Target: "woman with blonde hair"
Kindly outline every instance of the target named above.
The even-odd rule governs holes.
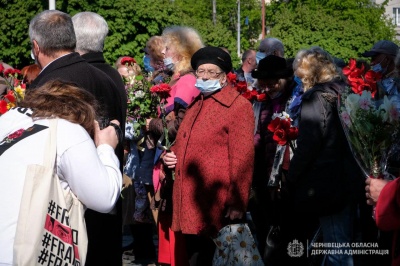
[[[149,79],[153,84],[158,84],[163,82],[173,73],[165,67],[163,62],[164,56],[162,52],[165,47],[164,39],[160,36],[153,36],[146,42],[145,52],[149,55],[150,59],[150,66],[154,68],[154,71]]]
[[[290,163],[288,181],[289,192],[293,199],[293,204],[297,218],[301,217],[314,218],[319,221],[324,243],[352,243],[354,221],[356,214],[356,201],[362,196],[363,182],[360,170],[352,155],[338,114],[337,103],[338,94],[346,88],[346,84],[341,77],[340,73],[335,64],[331,55],[319,47],[313,47],[306,50],[301,50],[296,56],[293,64],[294,74],[300,78],[304,87],[304,93],[301,99],[301,108],[298,120],[299,135],[297,141],[297,147]],[[353,265],[353,257],[344,252],[351,247],[344,245],[336,248],[335,252],[327,254],[322,265]],[[311,224],[299,221],[297,225]],[[306,231],[304,226],[299,231]]]
[[[180,124],[185,114],[186,109],[200,92],[195,86],[196,82],[196,77],[191,66],[191,58],[194,53],[204,46],[200,36],[193,28],[182,26],[173,26],[163,30],[162,37],[165,45],[163,50],[161,51],[164,57],[163,61],[166,68],[172,72],[172,76],[169,84],[171,88],[170,96],[167,100],[166,106],[168,135],[170,141],[173,142],[175,138]],[[184,246],[182,234],[171,231],[170,227],[172,220],[172,175],[169,171],[164,172],[161,162],[159,160],[154,169],[153,182],[156,193],[156,201],[159,194],[165,204],[159,208],[158,220],[159,224],[159,263],[175,265],[180,265],[184,263],[182,254],[186,254]],[[147,120],[148,123],[147,128],[155,137],[155,139],[163,139],[163,126],[161,118]],[[159,159],[163,150],[157,149],[155,161]],[[177,257],[181,261],[174,261]]]

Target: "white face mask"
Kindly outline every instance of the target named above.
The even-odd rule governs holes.
[[[209,80],[197,79],[195,86],[196,88],[200,90],[202,94],[208,95],[222,88],[219,80]]]
[[[164,64],[166,68],[172,71],[174,68],[174,63],[171,57],[170,57],[163,59]]]

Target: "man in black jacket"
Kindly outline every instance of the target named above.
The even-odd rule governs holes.
[[[124,101],[119,93],[116,85],[109,76],[105,75],[102,71],[92,66],[79,55],[79,53],[74,52],[76,45],[76,38],[71,17],[67,14],[54,10],[47,10],[38,14],[31,20],[29,28],[29,34],[32,45],[32,52],[36,61],[42,68],[41,72],[31,85],[30,90],[41,86],[48,81],[56,79],[63,81],[74,82],[80,87],[92,93],[96,98],[104,111],[103,118],[107,120],[117,119],[124,126],[125,114],[123,106]],[[120,253],[121,235],[121,223],[120,215],[102,214],[96,218],[87,220],[87,225],[89,241],[87,261],[86,265],[122,265]],[[123,152],[121,148],[115,151],[122,164]],[[93,235],[98,235],[102,238],[93,238]]]

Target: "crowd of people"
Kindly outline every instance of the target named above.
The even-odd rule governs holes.
[[[85,265],[122,265],[122,257],[126,265],[148,264],[152,262],[161,265],[212,265],[217,253],[214,239],[223,227],[236,223],[249,223],[264,265],[399,265],[400,194],[399,171],[400,159],[396,152],[390,158],[385,179],[365,177],[351,149],[339,114],[338,97],[349,88],[349,81],[343,73],[344,62],[317,46],[299,50],[294,58],[285,58],[284,44],[279,39],[268,37],[261,41],[257,49],[242,52],[242,65],[235,70],[227,48],[208,46],[194,28],[183,26],[170,26],[148,40],[142,50],[143,66],[139,65],[132,55],[121,55],[112,67],[105,61],[103,52],[109,26],[102,16],[92,12],[81,12],[73,16],[54,10],[47,10],[36,15],[29,24],[29,36],[32,46],[31,56],[35,63],[22,69],[26,91],[25,99],[0,117],[0,164],[3,173],[0,178],[0,265],[13,265],[13,246],[25,173],[28,164],[42,164],[46,130],[24,134],[24,138],[10,140],[15,132],[40,125],[44,130],[52,118],[59,118],[56,171],[64,188],[73,192],[86,207],[85,219],[88,236],[88,248]],[[393,41],[381,40],[361,56],[371,61],[362,61],[364,67],[378,74],[376,100],[391,98],[400,112],[400,55],[398,46]],[[155,116],[142,117],[144,124],[127,116],[131,103],[126,91],[138,84],[160,85],[168,84],[168,96],[160,100]],[[293,143],[281,144],[271,129],[274,119],[283,114],[289,116],[296,133]],[[0,83],[1,95],[7,94],[7,82]],[[131,243],[125,244],[122,234],[130,236]],[[157,235],[158,245],[154,244],[153,235]],[[237,265],[260,265],[242,262]],[[13,68],[3,63],[4,68]]]

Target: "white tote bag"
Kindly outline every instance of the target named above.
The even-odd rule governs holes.
[[[14,265],[22,266],[45,265],[84,265],[87,251],[87,236],[86,227],[84,219],[84,206],[76,197],[72,192],[67,192],[61,187],[59,179],[57,175],[55,166],[56,158],[57,118],[50,120],[50,134],[45,148],[44,165],[30,165],[27,169],[20,208],[15,238],[13,254]]]

